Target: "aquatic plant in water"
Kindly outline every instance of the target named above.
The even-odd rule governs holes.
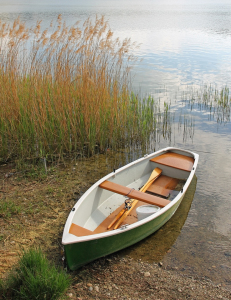
[[[199,89],[195,93],[191,92],[191,97],[188,101],[188,105],[189,105],[191,110],[192,110],[196,107],[202,110],[209,112],[209,117],[215,119],[217,123],[225,123],[230,121],[231,103],[231,97],[229,92],[229,88],[226,86],[219,89],[218,89],[211,85],[207,86],[206,84]]]

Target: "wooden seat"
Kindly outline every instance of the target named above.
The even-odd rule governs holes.
[[[139,200],[152,205],[156,205],[160,207],[163,207],[170,203],[170,201],[166,200],[156,196],[151,195],[132,189],[125,186],[120,185],[109,181],[105,181],[99,185],[99,187],[122,195],[127,196],[131,199],[134,199]]]
[[[179,154],[171,152],[167,152],[167,153],[161,155],[150,159],[150,161],[155,162],[159,164],[164,165],[182,170],[190,172],[192,169],[194,162],[194,158]]]
[[[105,181],[99,185],[99,187],[108,190],[125,196],[129,196],[129,198],[139,200],[137,204],[136,203],[136,208],[147,203],[149,204],[156,205],[163,207],[170,203],[170,201],[162,198],[144,193],[112,182],[108,181]],[[69,231],[69,233],[79,237],[101,233],[107,231],[113,230],[113,226],[111,229],[107,229],[108,226],[121,210],[124,206],[124,203],[119,207],[111,214],[93,231],[87,229],[74,223],[71,224]],[[137,215],[135,210],[131,210],[125,220],[121,225],[126,224],[132,224],[137,222]]]
[[[163,175],[161,175],[147,190],[147,192],[159,195],[164,197],[168,197],[171,191],[173,191],[177,185],[179,181],[178,179],[170,177]]]
[[[70,227],[69,232],[70,233],[77,236],[83,236],[90,235],[94,234],[94,232],[87,229],[74,223],[72,223]]]

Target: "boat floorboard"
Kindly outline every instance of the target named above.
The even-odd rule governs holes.
[[[147,189],[147,193],[148,192],[159,195],[164,197],[168,197],[171,191],[173,191],[176,187],[179,182],[179,179],[174,178],[163,175],[162,175]]]
[[[106,229],[109,225],[123,208],[124,208],[124,203],[119,207],[106,218],[97,228],[93,231],[88,230],[80,226],[73,223],[71,225],[69,232],[70,233],[77,236],[83,236],[97,234],[113,230],[114,226],[113,225],[110,229]],[[134,223],[138,221],[137,220],[136,208],[143,205],[145,205],[147,204],[141,201],[138,201],[138,202],[135,207],[131,212],[121,224],[120,226],[122,226],[126,224],[130,224],[129,225]]]

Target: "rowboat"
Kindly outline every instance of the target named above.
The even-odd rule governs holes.
[[[194,176],[199,159],[199,155],[190,151],[169,147],[145,156],[109,174],[98,181],[88,189],[73,207],[67,219],[63,232],[62,243],[64,247],[66,262],[69,269],[74,270],[94,260],[125,248],[143,239],[156,231],[166,223],[173,215],[179,206]]]

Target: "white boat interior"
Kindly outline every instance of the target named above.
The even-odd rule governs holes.
[[[77,236],[82,236],[105,232],[114,228],[106,229],[115,216],[124,208],[125,199],[132,195],[133,199],[137,198],[136,208],[142,205],[151,204],[155,204],[155,200],[158,206],[164,207],[174,200],[186,184],[187,180],[194,169],[194,165],[196,156],[192,152],[180,150],[173,148],[167,148],[163,150],[147,156],[125,166],[106,176],[93,185],[80,199],[75,205],[69,217],[68,228],[70,234]],[[156,177],[148,188],[145,193],[137,192],[147,183],[154,169],[161,169],[161,174]],[[128,224],[132,224],[137,221],[136,209],[134,208],[121,225]],[[154,201],[153,203],[147,201]]]

